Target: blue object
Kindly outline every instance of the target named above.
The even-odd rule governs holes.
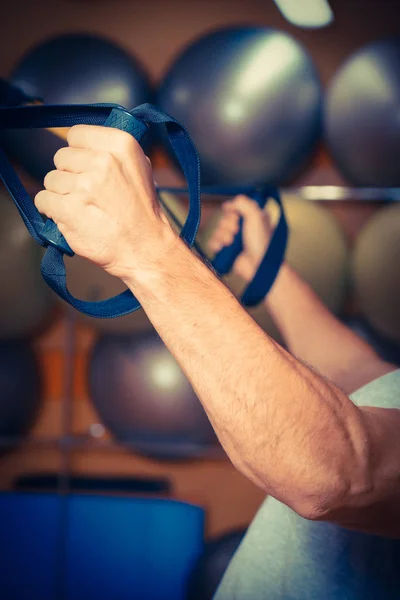
[[[138,61],[114,41],[101,36],[84,33],[74,33],[49,39],[27,50],[10,74],[10,82],[19,89],[29,98],[40,99],[48,105],[58,105],[104,103],[114,103],[131,109],[142,104],[153,100],[153,92],[147,74]],[[32,176],[42,181],[47,173],[54,168],[53,157],[59,148],[66,145],[65,141],[53,133],[45,130],[30,129],[18,130],[4,131],[7,153]],[[150,136],[146,137],[146,151],[150,143]]]
[[[191,247],[196,237],[201,217],[198,155],[185,129],[175,120],[147,103],[129,111],[120,106],[107,104],[95,105],[39,106],[0,108],[0,129],[13,128],[69,127],[79,123],[112,126],[128,131],[141,141],[144,131],[144,126],[149,123],[165,125],[172,146],[185,174],[188,183],[190,202],[189,214],[180,234],[181,238]],[[111,318],[124,315],[139,309],[140,305],[129,289],[114,298],[98,302],[84,302],[72,296],[67,289],[64,253],[71,255],[72,251],[66,241],[53,223],[45,225],[42,218],[4,153],[0,150],[0,176],[13,199],[32,237],[47,250],[42,262],[42,274],[49,286],[62,298],[79,311],[89,316],[101,318]]]
[[[234,26],[208,33],[188,46],[170,67],[161,84],[156,105],[185,125],[200,155],[202,184],[207,185],[281,185],[295,178],[311,157],[321,133],[322,111],[322,89],[315,67],[305,48],[291,36],[284,32],[264,27]],[[169,152],[169,145],[166,139],[165,148]]]
[[[56,600],[58,570],[57,563],[59,556],[59,535],[60,511],[59,498],[54,495],[47,495],[0,493],[0,595],[1,599],[24,600]]]
[[[288,237],[288,227],[283,207],[278,190],[270,186],[264,186],[260,188],[252,187],[225,187],[227,186],[201,187],[201,194],[226,195],[230,197],[240,194],[245,194],[256,201],[262,209],[270,198],[274,199],[280,209],[280,217],[266,252],[253,279],[243,293],[241,301],[244,306],[250,307],[255,306],[263,300],[272,286],[278,273],[285,256]],[[221,249],[212,262],[213,267],[219,275],[224,275],[230,272],[235,261],[243,249],[242,236],[243,219],[241,217],[238,231],[231,245]],[[182,188],[158,187],[158,190],[174,193],[184,193],[188,191]],[[195,247],[202,254],[201,248]]]
[[[4,493],[0,495],[0,597],[9,600],[85,600],[93,598],[100,600],[131,600],[135,598],[142,600],[184,600],[189,573],[203,551],[204,512],[201,508],[173,500],[75,495],[65,497],[48,494],[26,494]]]

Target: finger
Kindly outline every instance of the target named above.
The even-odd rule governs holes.
[[[210,237],[208,245],[212,250],[217,250],[223,247],[228,246],[232,244],[234,239],[234,233],[224,230],[219,229],[215,231],[213,235]]]
[[[62,195],[70,193],[75,189],[76,185],[76,179],[77,175],[64,171],[53,170],[47,174],[44,180],[44,186],[47,191]]]
[[[216,253],[220,251],[223,247],[223,244],[217,240],[210,239],[208,243],[208,247],[211,251]]]
[[[223,207],[225,211],[229,212],[233,210],[238,212],[241,216],[249,218],[256,216],[258,216],[263,212],[257,202],[244,195],[239,195],[230,201],[224,203]]]
[[[70,195],[60,195],[56,193],[45,190],[41,190],[35,197],[34,202],[39,212],[44,215],[54,220],[57,224],[67,222],[71,220],[71,216],[74,216],[79,208],[80,204],[80,200],[78,196]]]
[[[107,152],[119,156],[131,151],[141,150],[139,145],[132,135],[128,133],[115,128],[89,125],[76,125],[71,127],[68,133],[68,143],[70,147]]]
[[[35,196],[34,201],[35,205],[39,212],[47,217],[55,220],[55,215],[58,211],[57,212],[57,208],[63,197],[58,194],[46,190],[42,190]]]
[[[54,157],[54,164],[59,171],[67,171],[72,173],[80,174],[92,170],[101,159],[102,153],[99,153],[92,150],[69,147],[63,147],[57,151]]]
[[[239,226],[239,221],[240,215],[235,211],[230,212],[225,212],[222,217],[218,225],[218,229],[222,229],[229,232],[234,233],[238,232]]]

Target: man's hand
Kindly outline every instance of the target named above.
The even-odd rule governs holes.
[[[214,252],[218,252],[225,246],[231,245],[239,227],[239,218],[243,217],[243,250],[236,260],[233,266],[233,271],[247,282],[252,280],[259,265],[266,252],[273,230],[268,213],[260,208],[258,204],[246,196],[240,195],[222,205],[223,215],[209,241],[209,248]]]
[[[99,265],[114,276],[149,268],[154,261],[159,261],[166,250],[175,243],[176,237],[158,203],[154,187],[150,160],[145,155],[136,140],[129,134],[116,129],[94,126],[78,125],[71,128],[68,133],[68,147],[59,150],[54,159],[56,169],[47,174],[44,183],[45,189],[37,194],[35,203],[39,211],[54,220],[72,248],[76,253]]]

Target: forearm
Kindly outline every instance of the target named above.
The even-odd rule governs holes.
[[[374,379],[394,368],[380,360],[373,349],[362,339],[347,327],[328,310],[310,287],[296,273],[289,265],[284,264],[273,287],[265,300],[265,305],[277,326],[289,351],[303,361],[310,365],[349,394]]]
[[[140,272],[125,272],[122,278],[139,300],[156,329],[185,372],[203,405],[223,445],[234,464],[268,493],[285,502],[301,514],[308,515],[330,503],[331,498],[361,486],[365,465],[365,443],[361,413],[343,393],[294,358],[264,334],[228,290],[200,260],[179,240],[170,249],[163,265]]]

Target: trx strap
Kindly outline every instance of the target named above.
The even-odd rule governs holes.
[[[277,189],[270,186],[257,187],[201,187],[201,195],[234,196],[244,194],[256,201],[263,210],[270,198],[276,201],[280,211],[280,216],[266,252],[258,268],[254,277],[245,290],[242,296],[241,301],[244,306],[251,307],[256,305],[263,301],[274,282],[285,256],[288,236],[288,227],[279,193]],[[211,263],[216,272],[220,275],[224,275],[230,272],[235,261],[243,249],[242,232],[243,219],[241,216],[239,224],[239,229],[231,245],[223,248],[216,255]],[[187,193],[188,189],[165,187],[161,187],[157,190],[173,193]],[[201,248],[196,248],[203,254]]]
[[[0,108],[0,129],[70,127],[77,124],[86,124],[117,128],[132,134],[139,143],[144,140],[150,125],[163,123],[166,127],[169,140],[180,163],[188,185],[185,189],[159,188],[160,191],[183,192],[189,193],[189,213],[179,236],[191,247],[194,243],[201,219],[200,193],[200,174],[198,154],[185,129],[175,120],[150,104],[144,104],[130,111],[116,104],[94,104],[90,105],[41,105]],[[64,254],[73,256],[73,252],[53,220],[44,221],[4,153],[0,148],[0,176],[14,201],[29,232],[36,241],[47,249],[42,261],[41,272],[48,285],[62,298],[80,312],[96,318],[113,318],[127,314],[140,308],[139,302],[129,290],[107,300],[96,302],[88,302],[80,300],[71,295],[67,288]],[[246,306],[253,306],[262,301],[272,285],[284,258],[287,241],[288,229],[281,201],[277,190],[268,186],[259,188],[249,187],[203,188],[201,193],[233,196],[240,193],[251,196],[263,209],[269,198],[274,198],[280,209],[280,218],[266,253],[253,280],[244,292],[242,303]],[[221,276],[229,272],[235,260],[242,250],[242,220],[232,245],[221,250],[211,264]]]
[[[189,246],[193,245],[201,219],[199,177],[199,161],[197,153],[185,129],[175,120],[149,104],[142,105],[129,112],[121,106],[110,104],[97,104],[93,105],[74,105],[62,106],[43,105],[7,108],[0,108],[0,129],[70,127],[77,124],[101,125],[107,127],[114,127],[128,132],[140,142],[148,130],[150,124],[165,124],[170,142],[180,163],[188,184],[190,203],[189,213],[180,235]],[[131,291],[127,290],[115,297],[100,302],[86,302],[78,299],[71,295],[67,288],[64,254],[72,256],[73,252],[53,221],[48,219],[45,223],[4,153],[0,149],[0,176],[14,201],[29,232],[36,241],[47,249],[42,262],[41,269],[44,278],[50,287],[62,298],[79,311],[89,316],[101,318],[112,318],[127,314],[141,307]]]

